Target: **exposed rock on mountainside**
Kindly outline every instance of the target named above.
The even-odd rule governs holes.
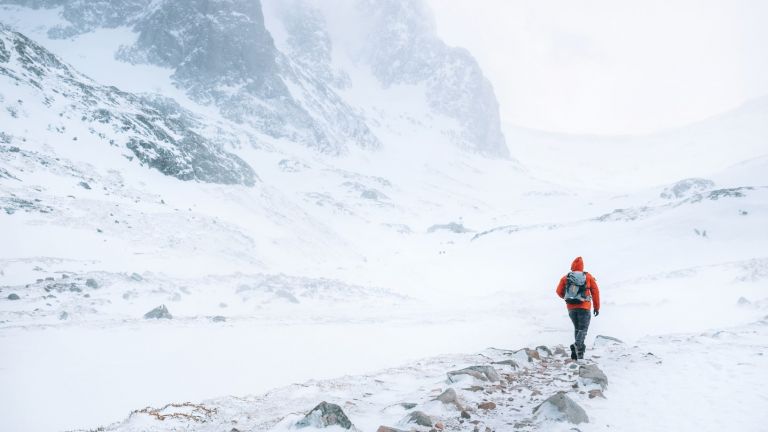
[[[379,0],[362,0],[358,6],[371,20],[366,43],[359,54],[369,64],[374,75],[386,86],[397,84],[426,84],[427,101],[434,111],[457,121],[461,126],[459,135],[453,138],[459,145],[486,155],[496,157],[509,157],[509,152],[500,125],[498,104],[491,84],[484,76],[475,59],[465,49],[449,47],[437,37],[435,26],[427,6],[423,1]]]
[[[252,169],[240,158],[225,151],[195,131],[200,125],[197,118],[170,99],[159,97],[140,97],[112,87],[101,86],[74,70],[44,48],[26,37],[0,24],[0,80],[3,84],[9,118],[3,121],[5,129],[11,132],[24,131],[30,121],[38,122],[45,119],[50,123],[38,126],[63,135],[78,123],[90,133],[89,139],[128,149],[141,163],[182,180],[195,180],[214,183],[254,185],[256,176]],[[37,112],[48,112],[47,117],[27,113],[34,107]],[[78,141],[76,136],[70,140]]]
[[[376,148],[379,143],[360,116],[350,107],[319,77],[313,74],[316,68],[306,69],[278,51],[270,34],[266,29],[260,1],[193,0],[184,2],[164,1],[157,3],[149,13],[137,22],[134,28],[140,35],[133,46],[122,48],[117,57],[133,63],[148,63],[173,68],[173,80],[198,102],[216,105],[226,117],[241,123],[246,123],[271,136],[297,141],[327,153],[344,153],[348,140],[361,147]],[[306,42],[306,38],[296,37],[296,43]]]

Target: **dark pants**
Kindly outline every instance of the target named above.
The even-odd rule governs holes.
[[[572,309],[567,312],[569,312],[569,316],[574,326],[575,340],[575,344],[578,350],[583,353],[585,349],[585,341],[591,317],[590,310],[586,309]]]

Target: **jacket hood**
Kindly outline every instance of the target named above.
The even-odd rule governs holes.
[[[580,257],[575,258],[571,265],[571,271],[583,271],[584,267],[583,261],[582,257],[578,256]]]

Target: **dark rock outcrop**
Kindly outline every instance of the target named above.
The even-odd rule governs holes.
[[[310,427],[321,428],[332,426],[338,426],[347,429],[353,428],[353,424],[343,411],[339,405],[323,401],[306,414],[304,418],[297,422],[295,426],[298,428]]]
[[[146,319],[171,319],[173,318],[169,311],[165,305],[161,305],[153,309],[145,314],[144,317]]]

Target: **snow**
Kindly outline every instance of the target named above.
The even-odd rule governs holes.
[[[33,431],[91,428],[109,425],[118,430],[168,430],[169,424],[133,410],[188,402],[217,408],[218,420],[236,419],[258,425],[253,430],[287,430],[324,397],[333,397],[363,431],[397,423],[408,412],[395,404],[411,400],[438,416],[457,416],[431,401],[436,389],[446,389],[445,373],[502,354],[490,349],[566,345],[572,336],[570,322],[553,289],[575,255],[581,255],[601,287],[603,310],[592,322],[588,343],[601,333],[625,340],[623,348],[604,346],[589,352],[611,380],[605,399],[576,396],[591,418],[580,430],[758,430],[765,424],[768,282],[768,151],[764,104],[758,103],[683,130],[638,137],[569,137],[505,128],[514,160],[491,160],[445,145],[454,121],[429,111],[420,84],[383,87],[365,70],[335,51],[333,67],[347,71],[353,84],[339,93],[350,106],[361,107],[384,146],[376,151],[353,148],[343,156],[322,155],[294,142],[272,138],[222,118],[213,108],[197,106],[170,83],[170,70],[121,63],[108,54],[136,37],[126,28],[102,29],[67,40],[47,40],[45,29],[57,24],[55,12],[2,6],[3,17],[98,82],[134,92],[160,92],[208,120],[206,134],[224,129],[240,139],[231,149],[250,164],[260,179],[253,187],[184,182],[127,160],[119,150],[96,141],[63,102],[56,106],[73,118],[57,120],[22,87],[0,87],[0,105],[19,108],[20,119],[0,110],[2,129],[14,137],[0,151],[0,167],[21,180],[0,177],[0,236],[9,247],[0,248],[0,389],[0,423],[0,429]],[[711,188],[676,198],[661,198],[663,189],[691,176],[712,180]],[[144,320],[144,313],[166,304],[173,320]],[[526,417],[540,399],[532,398],[508,415]],[[208,416],[194,404],[163,411]],[[490,414],[482,420],[500,430],[508,426],[503,417]],[[428,228],[453,223],[466,227],[464,234]],[[40,127],[38,118],[67,129],[65,135]],[[543,422],[542,430],[567,430],[569,426]],[[13,197],[28,200],[30,208],[14,204]],[[88,277],[99,281],[98,289],[86,286]],[[461,392],[476,404],[481,396]],[[553,369],[555,378],[569,372]]]

